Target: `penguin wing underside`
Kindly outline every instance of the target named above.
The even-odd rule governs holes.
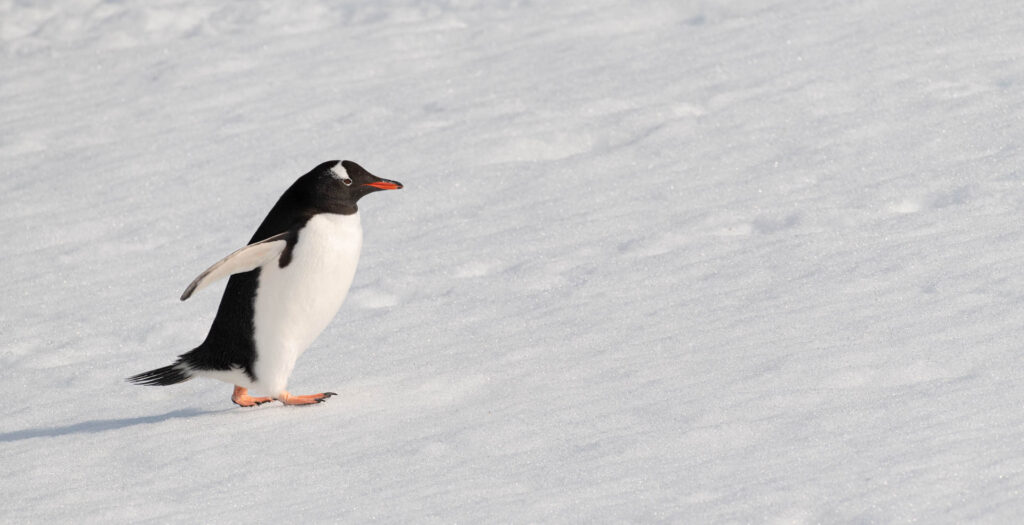
[[[293,233],[289,231],[268,238],[262,241],[251,244],[232,253],[211,266],[203,272],[190,283],[180,298],[182,302],[199,290],[220,279],[234,274],[248,272],[280,256],[287,246],[288,237]]]

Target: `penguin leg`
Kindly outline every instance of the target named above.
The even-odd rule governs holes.
[[[246,388],[236,385],[231,398],[234,403],[243,407],[252,407],[273,401],[273,399],[269,397],[252,397],[248,395],[248,391]]]
[[[293,395],[286,391],[283,391],[275,398],[286,405],[304,405],[321,403],[333,396],[337,394],[333,392],[329,392],[307,395]]]

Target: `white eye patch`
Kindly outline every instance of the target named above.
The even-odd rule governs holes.
[[[332,177],[340,180],[343,184],[347,186],[351,186],[353,182],[344,171],[340,173],[334,169],[339,166],[332,167],[330,170]],[[344,170],[342,167],[341,170]]]

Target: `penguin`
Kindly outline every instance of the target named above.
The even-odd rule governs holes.
[[[210,266],[191,282],[180,297],[182,302],[220,278],[229,278],[212,325],[203,343],[178,357],[173,364],[132,376],[126,381],[141,385],[173,385],[201,376],[234,384],[231,400],[242,407],[253,407],[276,400],[288,405],[306,405],[320,403],[337,394],[328,392],[306,395],[293,395],[287,391],[287,383],[296,361],[326,327],[343,303],[354,277],[363,242],[357,203],[362,197],[377,191],[402,189],[401,183],[375,176],[354,162],[333,160],[322,163],[296,180],[282,195],[259,226],[247,245]],[[249,388],[269,396],[260,398],[249,395]]]

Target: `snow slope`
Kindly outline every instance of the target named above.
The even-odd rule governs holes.
[[[1024,37],[1020,2],[820,1],[535,2],[508,0],[422,0],[204,3],[196,0],[40,2],[0,0],[0,268],[5,299],[0,305],[1,522],[616,522],[1008,522],[1024,513],[1024,427],[1022,375],[1024,155]],[[163,389],[132,386],[123,377],[165,364],[203,340],[223,284],[180,304],[176,298],[196,273],[244,243],[283,189],[318,162],[348,158],[407,187],[362,202],[365,244],[353,291],[337,318],[297,365],[290,386],[295,394],[331,390],[341,395],[313,408],[234,408],[228,385],[201,380]]]

